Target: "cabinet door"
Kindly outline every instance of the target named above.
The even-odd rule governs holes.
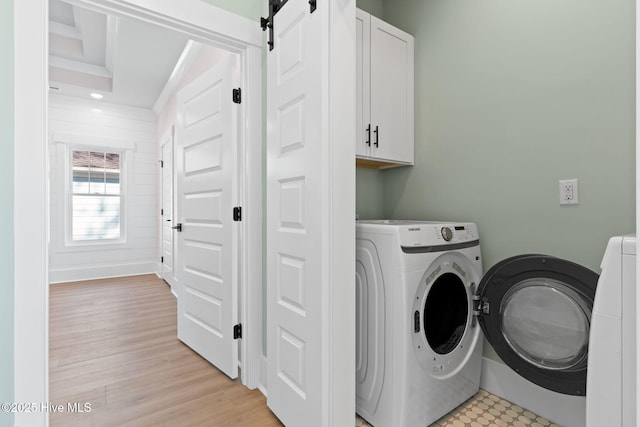
[[[356,156],[370,156],[370,131],[366,131],[370,124],[370,15],[358,9],[356,11],[356,146],[355,148]]]
[[[412,36],[372,16],[370,37],[371,41],[370,63],[371,111],[371,156],[377,159],[412,164],[414,160],[414,65],[413,55],[414,45]]]

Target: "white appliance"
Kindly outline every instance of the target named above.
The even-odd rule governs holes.
[[[478,390],[481,367],[482,331],[503,361],[518,374],[537,385],[559,393],[577,396],[585,396],[590,322],[598,275],[575,263],[550,256],[531,254],[514,256],[499,262],[482,275],[479,235],[474,223],[460,223],[379,220],[356,222],[357,343],[356,348],[356,412],[376,427],[427,426],[469,398]]]
[[[356,385],[356,412],[375,426],[414,427],[428,425],[454,408],[476,392],[479,387],[481,355],[480,329],[471,313],[471,300],[481,276],[480,246],[475,224],[436,223],[409,221],[358,221],[356,227],[356,295],[357,307]],[[432,293],[432,299],[427,300],[427,286]],[[456,304],[461,299],[466,303]]]
[[[627,427],[636,426],[636,275],[636,235],[614,237],[610,239],[601,264],[601,275],[599,280],[593,309],[587,379],[586,420],[587,427],[609,426],[614,427]]]

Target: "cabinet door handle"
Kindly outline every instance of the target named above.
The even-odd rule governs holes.
[[[370,123],[367,127],[366,131],[367,133],[367,137],[366,142],[365,140],[366,145],[370,146],[371,144],[371,126]]]
[[[375,147],[378,147],[379,143],[379,139],[378,126],[376,126],[374,131],[375,137],[375,141],[374,143]]]

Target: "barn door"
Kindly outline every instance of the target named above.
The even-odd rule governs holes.
[[[267,312],[268,405],[286,426],[348,425],[354,418],[355,385],[354,340],[341,348],[348,367],[346,374],[334,377],[340,363],[333,359],[337,337],[354,329],[355,309],[354,296],[346,299],[345,321],[337,335],[333,334],[331,297],[333,288],[331,256],[336,255],[343,260],[353,258],[355,236],[340,235],[347,239],[345,245],[333,239],[334,226],[343,219],[332,217],[331,149],[337,142],[330,139],[328,95],[329,64],[329,7],[338,7],[339,2],[319,2],[304,0],[270,1],[270,22],[262,22],[270,34],[267,61]],[[348,270],[341,289],[353,291],[354,262]],[[348,148],[355,136],[355,109],[353,109],[351,140],[341,141]],[[354,152],[352,148],[346,159],[348,170],[353,170]],[[343,212],[351,218],[355,216],[347,202]],[[333,399],[345,404],[346,411],[337,410]],[[348,193],[353,183],[345,181],[342,188]],[[355,88],[352,95],[345,94],[349,102],[355,102]],[[355,7],[349,22],[355,26]],[[351,72],[355,77],[355,61]],[[274,5],[279,9],[274,16]],[[354,40],[351,59],[355,52]]]
[[[237,177],[239,173],[237,162],[236,110],[232,101],[232,63],[225,60],[181,90],[177,97],[178,122],[177,127],[178,218],[173,225],[178,232],[178,338],[230,377],[235,379],[238,374],[238,345],[234,338],[234,328],[238,315],[238,226],[233,217],[233,208],[237,200]]]

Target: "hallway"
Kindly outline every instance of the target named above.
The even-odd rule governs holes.
[[[266,406],[266,398],[257,390],[249,390],[237,380],[231,380],[179,341],[176,337],[176,301],[165,282],[154,275],[139,276],[59,284],[50,286],[50,372],[49,401],[54,405],[61,405],[62,411],[49,414],[51,427],[70,426],[277,426],[282,425]]]

